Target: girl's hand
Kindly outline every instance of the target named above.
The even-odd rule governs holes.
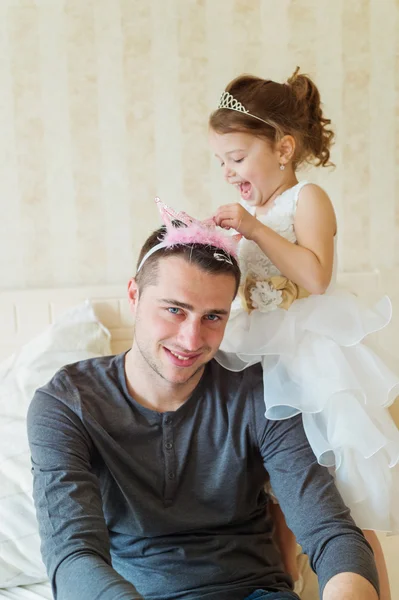
[[[224,205],[218,208],[213,218],[216,224],[221,227],[227,229],[234,229],[248,239],[251,240],[258,224],[256,217],[252,216],[245,208],[238,203],[230,204]]]

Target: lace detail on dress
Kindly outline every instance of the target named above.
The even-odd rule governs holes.
[[[296,237],[294,229],[294,220],[298,195],[300,190],[308,182],[302,182],[287,190],[282,194],[276,198],[274,204],[266,214],[258,217],[261,222],[272,229],[292,243],[296,243]],[[239,245],[239,250],[238,254],[242,273],[242,284],[248,276],[261,280],[282,274],[277,268],[262,251],[256,243],[250,240],[242,239]]]

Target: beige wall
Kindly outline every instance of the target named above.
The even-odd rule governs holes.
[[[207,117],[228,80],[244,71],[284,81],[297,65],[315,78],[338,135],[333,157],[338,169],[332,172],[314,170],[303,175],[325,186],[337,209],[340,230],[339,247],[341,277],[356,291],[372,298],[389,291],[397,312],[393,324],[379,339],[392,354],[399,369],[399,352],[396,340],[399,329],[399,52],[399,1],[391,0],[163,0],[0,0],[0,289],[6,289],[123,282],[132,274],[136,254],[147,233],[159,223],[152,198],[157,194],[172,205],[205,217],[218,205],[237,197],[223,182],[207,147]]]
[[[146,233],[159,222],[152,200],[156,192],[168,202],[205,216],[219,203],[236,197],[222,181],[207,146],[206,121],[227,81],[244,70],[283,81],[298,64],[319,83],[327,115],[332,118],[338,134],[333,156],[338,169],[306,174],[325,186],[333,198],[340,221],[340,270],[370,272],[380,268],[389,279],[399,266],[399,222],[398,175],[399,139],[399,0],[359,0],[327,2],[312,0],[1,0],[0,5],[0,245],[1,289],[73,284],[118,283],[130,275],[137,251]]]
[[[133,273],[138,251],[148,232],[159,224],[153,198],[157,194],[168,203],[205,218],[217,205],[237,198],[235,190],[225,184],[207,146],[207,119],[228,80],[245,71],[284,81],[298,64],[315,78],[338,136],[332,157],[337,166],[336,171],[314,169],[300,175],[324,185],[333,199],[339,218],[340,273],[356,273],[356,277],[346,277],[354,290],[377,298],[380,293],[389,292],[397,309],[396,323],[380,338],[399,363],[396,335],[399,330],[399,68],[399,0],[290,0],[0,0],[0,289],[50,287],[124,282]]]

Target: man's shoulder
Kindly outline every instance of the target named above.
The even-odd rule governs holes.
[[[214,427],[221,430],[225,427],[229,428],[232,438],[237,441],[237,437],[242,440],[242,436],[250,435],[254,445],[258,445],[266,427],[263,380],[263,374],[261,365],[257,364],[246,368],[241,371],[231,371],[225,368],[215,361],[210,362],[207,383],[207,392],[208,402],[204,403],[205,408],[212,416],[212,422]]]
[[[216,360],[212,360],[210,364],[211,380],[216,387],[240,398],[246,399],[250,392],[255,398],[259,397],[263,398],[263,371],[260,363],[255,364],[240,371],[231,371],[219,364]]]
[[[99,388],[103,389],[106,381],[106,388],[110,383],[118,379],[118,374],[122,366],[123,369],[123,359],[124,355],[110,355],[91,358],[65,365],[44,385],[38,391],[61,399],[65,401],[72,395],[86,393],[93,396]]]

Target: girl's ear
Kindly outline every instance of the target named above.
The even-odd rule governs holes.
[[[292,159],[295,153],[296,143],[294,137],[290,135],[285,135],[278,143],[278,147],[280,162],[280,164],[285,165],[289,163]]]

